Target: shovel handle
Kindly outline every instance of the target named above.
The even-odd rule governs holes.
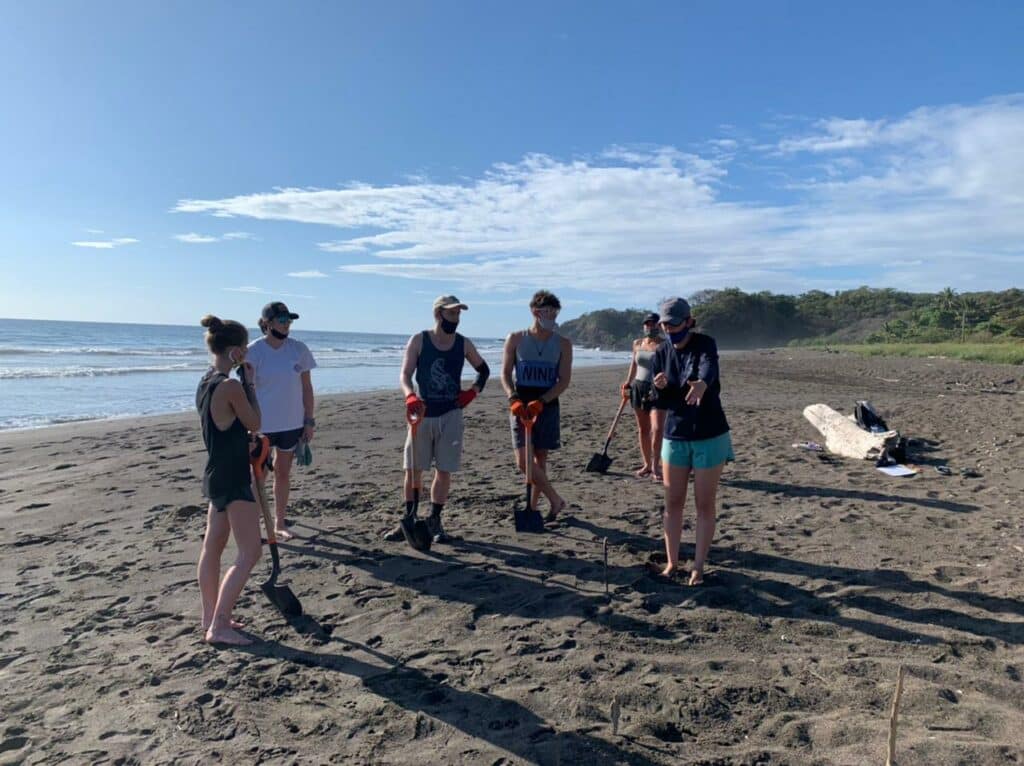
[[[618,410],[613,420],[606,439],[602,452],[607,454],[607,450],[613,437],[618,423],[628,401],[629,400],[623,399],[620,403]]]

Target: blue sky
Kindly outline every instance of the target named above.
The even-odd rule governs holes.
[[[468,334],[500,335],[529,321],[525,305],[533,289],[550,288],[564,299],[563,319],[600,307],[651,307],[665,294],[728,286],[788,293],[869,285],[919,290],[1024,287],[1024,5],[1015,2],[963,3],[425,3],[6,3],[0,31],[0,147],[1,316],[190,324],[207,312],[252,321],[265,301],[283,297],[312,329],[408,332],[429,323],[432,297],[453,292],[472,306],[463,323]]]

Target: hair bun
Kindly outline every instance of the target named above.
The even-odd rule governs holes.
[[[211,314],[208,314],[201,319],[200,325],[207,328],[212,332],[217,332],[223,327],[223,323],[221,319]]]

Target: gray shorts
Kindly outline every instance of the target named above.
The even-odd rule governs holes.
[[[532,433],[533,449],[555,450],[560,448],[560,406],[557,401],[544,407],[533,426]],[[520,421],[514,415],[510,415],[510,425],[514,447],[518,449],[525,445],[524,434],[524,429]]]
[[[415,470],[428,470],[433,464],[439,471],[454,472],[460,469],[464,428],[462,408],[456,408],[440,416],[424,418],[417,427],[415,451]],[[413,467],[411,433],[407,433],[403,458],[403,468],[410,471]]]

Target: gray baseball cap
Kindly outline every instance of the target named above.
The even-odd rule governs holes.
[[[680,324],[691,316],[691,311],[689,303],[681,297],[671,297],[663,300],[659,308],[662,323],[674,326]]]

